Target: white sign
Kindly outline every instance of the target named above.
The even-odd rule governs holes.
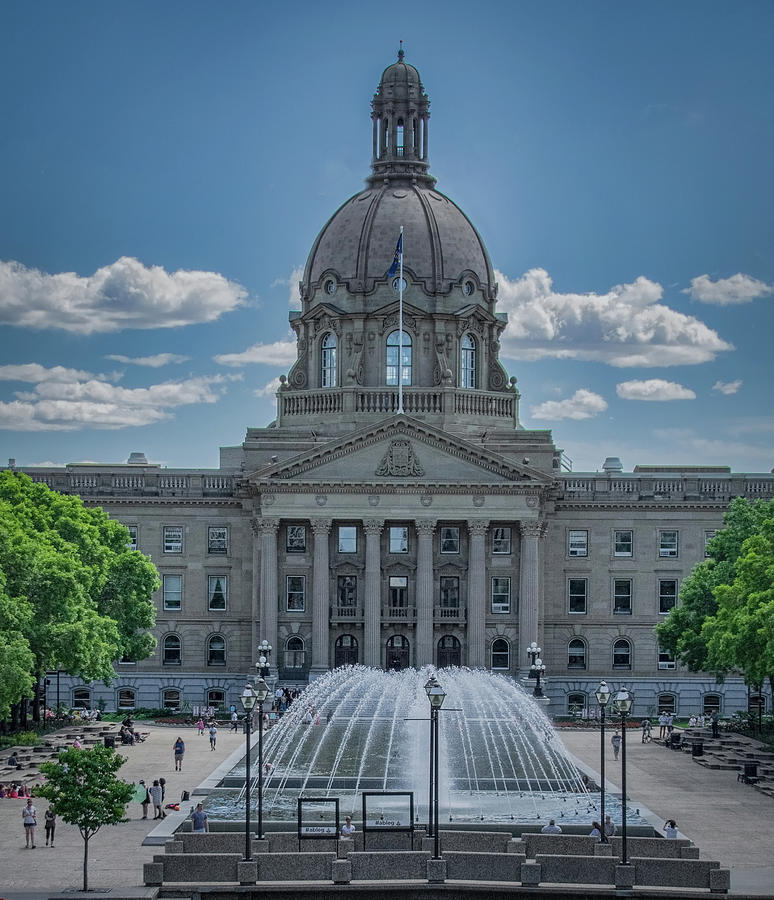
[[[331,835],[335,836],[337,834],[335,825],[314,825],[310,826],[301,826],[301,835]]]
[[[371,820],[367,820],[367,828],[384,828],[407,827],[409,826],[409,820],[404,821],[397,817],[391,818],[382,818]]]

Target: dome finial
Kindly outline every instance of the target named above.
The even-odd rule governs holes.
[[[399,41],[398,62],[402,62],[404,58],[403,41],[401,40]]]

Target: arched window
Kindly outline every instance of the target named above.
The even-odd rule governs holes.
[[[78,688],[73,690],[72,697],[72,707],[75,709],[86,709],[90,708],[91,702],[91,691],[87,688]]]
[[[675,695],[670,693],[662,693],[658,695],[658,708],[659,712],[663,712],[671,714],[675,714],[677,710]]]
[[[287,639],[285,645],[285,669],[303,669],[305,665],[305,647],[304,640],[295,634]]]
[[[568,715],[573,715],[580,716],[586,707],[587,698],[584,693],[577,692],[568,694],[567,701],[567,711]]]
[[[178,710],[180,707],[180,691],[177,689],[165,689],[162,693],[162,707],[171,710]]]
[[[221,689],[210,689],[207,693],[207,705],[218,711],[223,709],[225,705],[225,692]]]
[[[163,655],[162,660],[164,665],[181,665],[182,646],[180,637],[175,634],[169,634],[163,638],[162,651]]]
[[[706,715],[711,715],[713,711],[720,714],[721,708],[721,696],[718,694],[705,694],[703,697],[703,713]]]
[[[438,641],[437,648],[437,664],[439,668],[443,668],[461,665],[461,644],[458,638],[453,635],[445,635]]]
[[[226,663],[226,643],[225,638],[221,635],[217,634],[211,636],[207,642],[207,665],[212,666],[224,666]]]
[[[397,125],[396,144],[396,156],[404,156],[404,124],[403,119],[398,119]]]
[[[586,644],[582,639],[576,638],[568,642],[568,668],[581,669],[586,669]]]
[[[358,661],[358,641],[353,635],[340,635],[335,641],[334,654],[334,666],[356,665]]]
[[[118,693],[118,709],[135,709],[135,692],[131,689],[121,689]]]
[[[477,365],[477,356],[475,339],[470,334],[465,334],[462,339],[461,344],[461,360],[460,383],[461,387],[475,389],[477,385],[476,369]]]
[[[322,341],[321,348],[321,387],[336,387],[337,349],[337,339],[334,333],[330,332],[325,335]]]
[[[399,359],[400,349],[399,345],[402,339],[402,356],[400,364],[402,382],[403,386],[412,385],[412,344],[410,336],[404,331],[401,339],[400,332],[396,330],[388,336],[386,344],[386,385],[398,386]]]
[[[388,639],[386,646],[386,667],[388,671],[391,670],[399,671],[409,667],[410,663],[410,645],[408,640],[402,635],[396,635]]]
[[[503,638],[496,638],[491,645],[491,669],[506,670],[510,668],[510,647],[508,641]]]
[[[631,669],[631,645],[628,639],[620,639],[615,641],[613,648],[613,669]]]

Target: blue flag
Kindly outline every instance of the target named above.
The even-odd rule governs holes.
[[[386,277],[389,278],[397,274],[400,267],[400,259],[402,255],[402,233],[398,240],[395,251],[394,259],[389,269],[386,274]]]

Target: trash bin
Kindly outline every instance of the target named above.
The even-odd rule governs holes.
[[[107,748],[115,749],[116,744],[115,743],[115,735],[105,735],[103,739],[104,741],[104,746]]]
[[[669,745],[671,749],[675,750],[679,750],[681,746],[681,741],[682,735],[674,731],[669,737]]]
[[[756,761],[744,762],[744,779],[758,779],[758,762]]]
[[[692,744],[692,757],[699,757],[704,755],[703,741],[694,740]]]

